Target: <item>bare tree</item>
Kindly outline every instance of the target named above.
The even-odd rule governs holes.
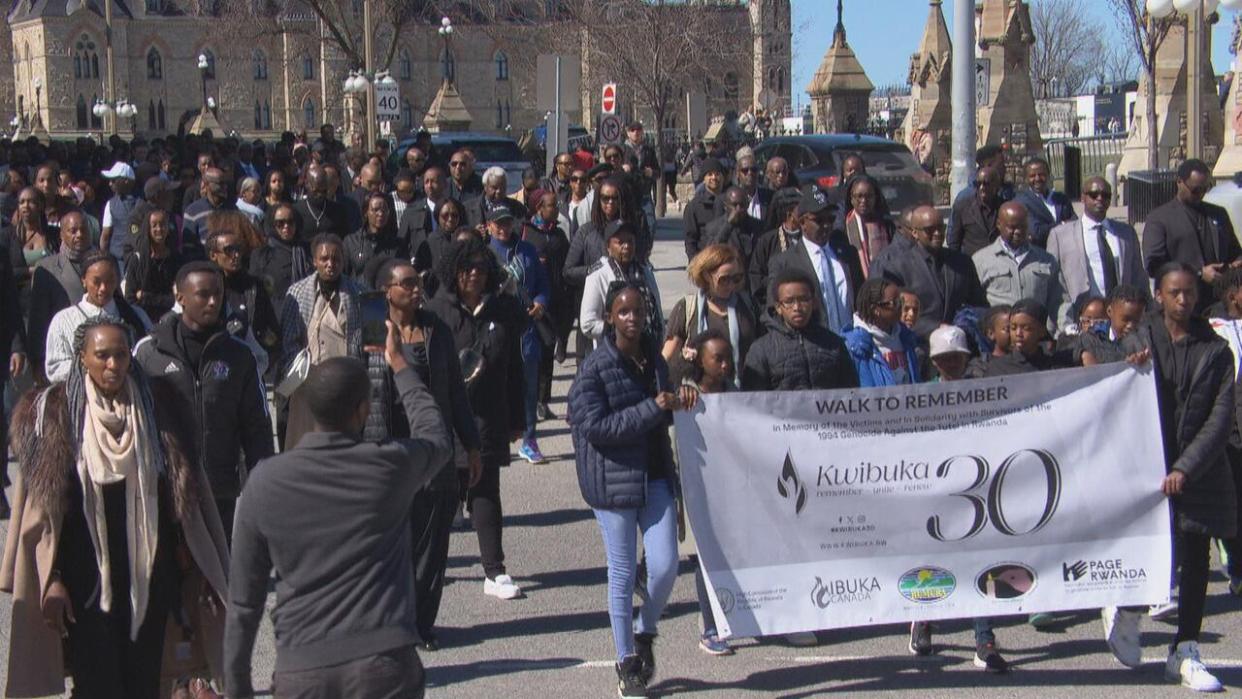
[[[1155,70],[1157,52],[1174,23],[1172,19],[1157,19],[1147,14],[1144,0],[1105,0],[1122,26],[1123,34],[1137,56],[1147,83],[1144,117],[1148,143],[1148,169],[1155,170],[1158,166],[1158,135],[1156,119]]]
[[[1137,80],[1139,73],[1139,60],[1132,47],[1127,43],[1110,43],[1099,57],[1100,62],[1098,79],[1100,83],[1112,83],[1125,82]]]
[[[1093,76],[1093,67],[1099,55],[1098,28],[1082,10],[1080,0],[1032,0],[1030,7],[1030,14],[1035,41],[1031,54],[1031,77],[1034,94],[1041,98],[1076,94],[1084,88]]]

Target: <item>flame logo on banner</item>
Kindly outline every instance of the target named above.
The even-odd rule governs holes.
[[[777,482],[777,490],[781,497],[787,499],[793,498],[795,502],[795,515],[799,515],[805,506],[807,498],[806,490],[801,482],[792,460],[791,453],[787,452],[783,467]]]

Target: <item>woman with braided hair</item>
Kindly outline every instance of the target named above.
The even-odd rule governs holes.
[[[19,462],[13,511],[0,572],[0,589],[13,595],[10,637],[23,640],[10,646],[6,696],[39,696],[63,693],[65,674],[73,678],[73,697],[155,699],[168,693],[160,684],[163,657],[204,658],[219,668],[228,549],[207,481],[179,446],[189,442],[174,410],[155,414],[155,399],[144,375],[131,360],[131,343],[126,323],[108,314],[97,314],[78,324],[73,339],[74,360],[65,381],[25,394],[13,416],[13,447]],[[175,654],[165,655],[165,643],[178,644]],[[172,619],[181,629],[165,637]]]

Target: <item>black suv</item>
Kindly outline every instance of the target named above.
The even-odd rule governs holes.
[[[841,164],[848,155],[857,155],[862,158],[868,174],[879,182],[890,209],[895,215],[913,204],[931,202],[933,197],[932,178],[917,162],[907,147],[897,142],[875,137],[844,134],[788,136],[764,139],[755,149],[756,157],[761,164],[778,155],[786,160],[800,184],[816,184],[830,192],[841,184]]]

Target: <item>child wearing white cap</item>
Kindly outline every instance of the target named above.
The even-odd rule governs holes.
[[[133,193],[135,178],[135,171],[130,165],[122,161],[117,161],[111,168],[100,173],[108,180],[113,193],[112,197],[106,204],[103,215],[100,247],[110,253],[123,264],[133,247],[130,226],[131,213],[138,202],[137,198]]]

